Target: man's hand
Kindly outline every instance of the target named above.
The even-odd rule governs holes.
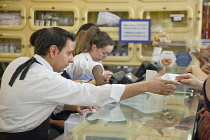
[[[77,112],[81,115],[83,115],[83,111],[81,110],[88,109],[91,111],[94,109],[99,110],[97,107],[91,107],[81,106],[77,106]]]
[[[167,80],[165,80],[161,78],[165,73],[165,68],[163,68],[158,74],[146,82],[150,83],[148,85],[149,89],[148,87],[149,92],[150,92],[162,95],[168,95],[172,93],[173,93],[176,88],[174,85],[180,85],[180,83],[175,81]]]

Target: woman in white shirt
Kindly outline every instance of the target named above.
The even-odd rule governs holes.
[[[86,75],[86,77],[78,77],[77,74],[82,72],[71,68],[75,66],[76,65],[83,65],[87,64],[87,65],[91,66],[91,64],[97,63],[101,64],[101,61],[106,58],[113,49],[115,44],[114,42],[107,33],[102,31],[96,26],[92,26],[86,31],[83,30],[78,33],[76,41],[76,45],[74,53],[75,57],[74,58],[74,63],[71,63],[67,69],[66,70],[66,71],[70,76],[71,77],[76,80],[88,80],[95,79],[96,81],[95,85],[102,85],[108,83],[109,79],[113,73],[109,71],[105,71],[104,74],[104,76],[93,77],[92,75]]]

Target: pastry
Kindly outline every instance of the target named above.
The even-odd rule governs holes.
[[[161,61],[163,65],[167,66],[171,64],[172,63],[172,59],[168,58],[162,58]]]
[[[169,38],[169,35],[167,34],[159,34],[155,36],[155,42],[160,43],[170,43],[171,42]]]

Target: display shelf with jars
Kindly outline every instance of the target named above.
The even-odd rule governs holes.
[[[27,55],[26,54],[26,40],[24,36],[20,34],[0,34],[0,55],[1,59],[0,60],[1,62],[14,60],[14,59],[19,57]]]
[[[19,5],[4,4],[0,4],[0,29],[10,30],[14,30],[19,29],[17,30],[23,29],[26,25],[26,10],[23,6]]]
[[[33,6],[30,10],[30,17],[29,15],[30,23],[29,22],[30,27],[34,30],[37,30],[42,28],[46,26],[48,27],[55,26],[63,27],[64,28],[71,31],[75,31],[78,27],[79,25],[78,21],[79,13],[77,8],[75,7],[67,7],[61,6],[63,7],[57,6]]]

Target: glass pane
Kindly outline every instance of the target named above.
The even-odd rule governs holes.
[[[1,38],[0,41],[0,53],[21,53],[21,40],[19,39],[3,38]]]
[[[168,27],[187,27],[187,11],[163,11],[155,12],[151,11],[153,12],[144,12],[143,17],[144,19],[148,19],[148,18],[152,19],[151,22],[153,27],[157,26]]]
[[[115,45],[113,51],[108,55],[111,56],[127,56],[128,54],[128,43],[121,43],[117,41],[115,41]]]
[[[152,56],[153,49],[154,45],[153,47],[152,43],[142,43],[142,55],[145,56]]]
[[[21,23],[21,12],[19,11],[6,11],[0,10],[0,25],[20,25]]]
[[[73,26],[74,24],[74,13],[69,11],[55,11],[57,12],[51,11],[35,11],[34,14],[34,25],[37,26]]]
[[[103,13],[108,13],[108,15],[105,15],[102,17],[100,17],[101,21],[104,21],[104,23],[100,23],[100,24],[97,23],[99,12],[89,12],[88,15],[88,23],[94,23],[98,25],[98,26],[105,27],[117,27],[119,26],[118,22],[119,24],[119,18],[126,19],[129,17],[129,13],[127,12],[122,12],[124,11],[120,12],[121,11],[117,12],[105,12]],[[109,14],[113,15],[114,16],[110,16]]]
[[[162,47],[162,51],[173,51],[175,55],[180,51],[187,51],[187,49],[185,41],[172,41],[172,42],[167,44],[161,45],[156,45],[154,46],[161,47]],[[152,56],[154,45],[151,44],[153,43],[142,43],[142,55],[145,56]]]

